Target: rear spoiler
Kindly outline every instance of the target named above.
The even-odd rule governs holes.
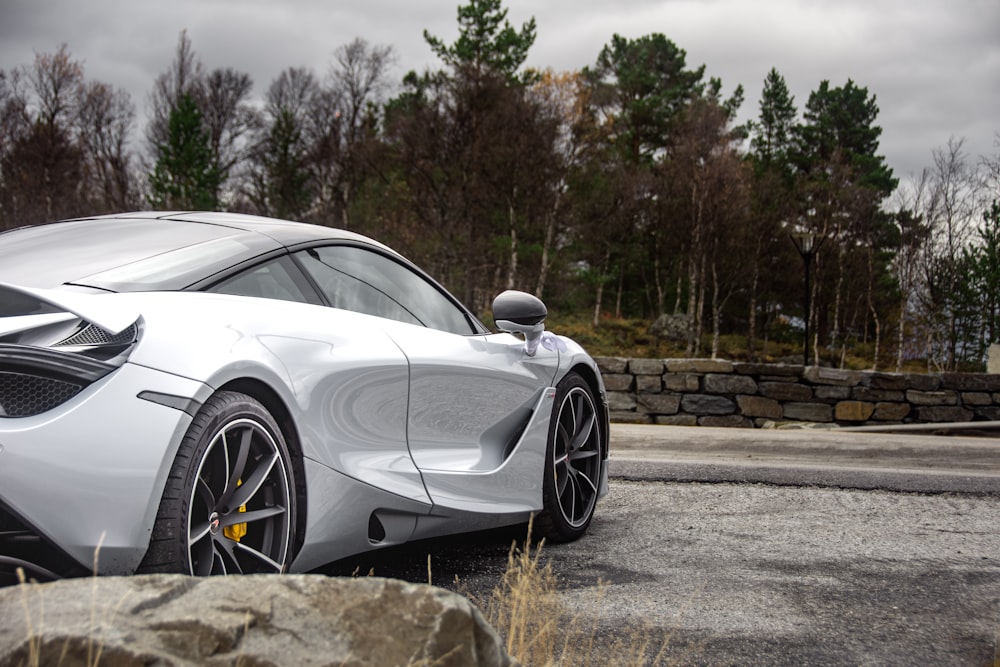
[[[111,334],[118,334],[134,324],[140,317],[141,313],[133,304],[115,298],[116,294],[90,294],[51,289],[31,288],[0,282],[0,314],[9,313],[5,316],[0,316],[0,335],[14,333],[38,326],[64,321],[74,316],[93,323]],[[38,314],[9,312],[6,304],[12,300],[12,296],[30,297],[63,312]]]

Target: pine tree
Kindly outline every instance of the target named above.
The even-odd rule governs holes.
[[[454,70],[470,67],[473,75],[478,78],[487,70],[503,75],[510,82],[532,82],[535,77],[529,73],[519,77],[516,72],[523,64],[536,36],[536,24],[533,18],[523,24],[520,31],[515,30],[506,19],[508,10],[502,7],[502,0],[470,0],[469,4],[458,8],[459,36],[455,43],[449,46],[425,30],[424,38],[438,57]]]
[[[704,92],[704,66],[691,70],[686,69],[686,52],[659,32],[631,40],[615,34],[610,42],[601,50],[594,68],[585,68],[584,76],[592,90],[594,103],[613,119],[615,142],[628,162],[634,164],[651,161],[654,155],[665,147],[673,123],[690,102]]]
[[[149,202],[155,208],[165,210],[214,210],[218,208],[221,177],[212,155],[208,134],[203,125],[201,113],[191,95],[186,93],[180,97],[177,107],[172,110],[169,117],[167,140],[157,146],[157,161],[150,178],[150,191]]]
[[[773,67],[766,77],[759,105],[760,112],[759,121],[754,124],[755,133],[751,143],[751,150],[756,164],[760,167],[777,167],[783,171],[792,143],[797,111],[784,79]]]
[[[269,135],[263,160],[267,179],[267,197],[270,211],[277,217],[294,219],[303,217],[308,209],[311,199],[310,178],[301,129],[291,111],[283,108],[275,119]]]

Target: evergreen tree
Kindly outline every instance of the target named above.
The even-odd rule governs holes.
[[[297,219],[302,218],[309,207],[312,194],[310,186],[311,176],[301,130],[292,112],[287,109],[281,109],[270,131],[263,158],[267,181],[267,200],[269,212],[277,217]]]
[[[835,160],[842,160],[855,176],[857,184],[874,191],[880,199],[889,195],[895,188],[898,182],[882,156],[876,154],[882,129],[875,123],[879,110],[874,96],[869,97],[867,88],[858,87],[850,79],[843,87],[831,88],[828,81],[823,80],[818,89],[810,94],[804,115],[804,123],[798,127],[797,136],[798,140],[797,165],[801,170],[816,177],[829,172],[828,165]]]
[[[1000,203],[993,201],[989,210],[983,213],[983,224],[976,229],[974,240],[964,248],[960,263],[962,279],[958,281],[959,295],[956,309],[960,320],[964,322],[965,339],[960,347],[965,352],[963,356],[972,361],[980,363],[986,359],[989,345],[1000,341]]]
[[[686,52],[659,32],[631,40],[615,34],[610,42],[601,50],[594,68],[585,68],[584,75],[593,92],[593,102],[603,114],[609,117],[616,129],[612,138],[628,161],[634,164],[651,161],[655,155],[665,147],[673,122],[694,97],[700,96],[704,90],[704,66],[691,70],[686,69]]]
[[[502,7],[502,0],[470,0],[468,5],[458,7],[459,38],[451,45],[445,45],[442,41],[425,30],[423,36],[434,52],[443,62],[456,71],[466,68],[477,79],[488,71],[503,75],[510,82],[531,82],[535,78],[530,72],[518,77],[517,72],[524,62],[536,36],[536,24],[534,18],[524,23],[519,31],[515,30],[506,19],[508,10]]]
[[[892,238],[890,216],[881,210],[881,203],[895,188],[898,182],[882,156],[877,155],[881,128],[875,124],[879,108],[867,90],[850,80],[843,86],[834,88],[825,80],[809,96],[802,124],[796,128],[796,145],[791,159],[796,169],[798,195],[797,220],[834,241],[825,245],[815,261],[816,278],[813,284],[813,316],[817,322],[816,333],[828,339],[827,349],[838,347],[841,360],[846,353],[848,330],[862,331],[862,338],[867,338],[870,324],[878,350],[881,322],[874,304],[893,291],[888,275],[891,256],[887,251],[886,240]]]
[[[186,93],[180,97],[177,106],[169,114],[167,141],[157,146],[157,162],[150,176],[150,191],[149,202],[154,208],[166,210],[214,210],[218,208],[221,177],[210,147],[208,134],[203,125],[201,113],[191,95]]]
[[[766,76],[760,100],[758,121],[752,123],[753,135],[750,144],[749,158],[753,168],[749,224],[752,228],[750,244],[753,252],[750,277],[748,281],[747,323],[748,335],[748,350],[752,358],[756,355],[757,338],[760,325],[788,293],[788,274],[771,270],[776,261],[786,266],[798,266],[798,261],[781,225],[793,215],[792,180],[793,171],[790,157],[793,147],[797,109],[783,77],[773,67]]]
[[[757,168],[775,167],[780,171],[788,171],[787,160],[792,147],[797,111],[784,79],[773,67],[766,77],[759,105],[760,113],[758,122],[753,124],[754,134],[751,144],[751,151]]]

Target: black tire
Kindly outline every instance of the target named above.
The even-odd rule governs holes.
[[[551,542],[566,542],[578,539],[585,533],[592,519],[599,491],[603,462],[602,428],[596,402],[590,387],[578,374],[571,372],[566,375],[557,387],[548,439],[543,485],[543,498],[544,508],[535,519],[535,533]]]
[[[245,573],[284,572],[291,560],[296,515],[293,465],[283,435],[275,421],[262,404],[246,394],[224,391],[211,396],[196,415],[182,441],[168,477],[153,528],[148,552],[137,570],[144,573],[164,572],[203,575]]]

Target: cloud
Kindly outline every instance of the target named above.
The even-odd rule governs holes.
[[[689,68],[706,64],[706,75],[721,77],[726,94],[741,83],[747,92],[742,116],[755,117],[764,77],[773,66],[784,76],[800,110],[823,79],[842,86],[849,78],[875,95],[881,111],[877,123],[883,127],[882,152],[899,176],[914,173],[931,163],[930,152],[952,137],[966,137],[970,156],[998,153],[993,136],[1000,128],[1000,5],[996,0],[774,0],[620,0],[614,4],[603,0],[507,0],[508,19],[515,28],[535,16],[539,35],[528,59],[530,65],[571,71],[591,64],[615,32],[631,38],[660,31],[687,52]],[[34,52],[54,51],[62,42],[85,64],[87,76],[128,89],[142,114],[155,77],[169,66],[180,30],[187,29],[196,52],[208,68],[231,67],[250,73],[259,96],[284,68],[304,65],[324,77],[335,49],[357,37],[393,46],[398,56],[396,75],[439,65],[423,38],[424,29],[450,43],[457,35],[456,10],[460,0],[369,0],[364,3],[335,3],[324,0],[176,0],[170,4],[123,0],[53,1],[5,0],[0,10],[0,68],[7,69],[32,62]]]

